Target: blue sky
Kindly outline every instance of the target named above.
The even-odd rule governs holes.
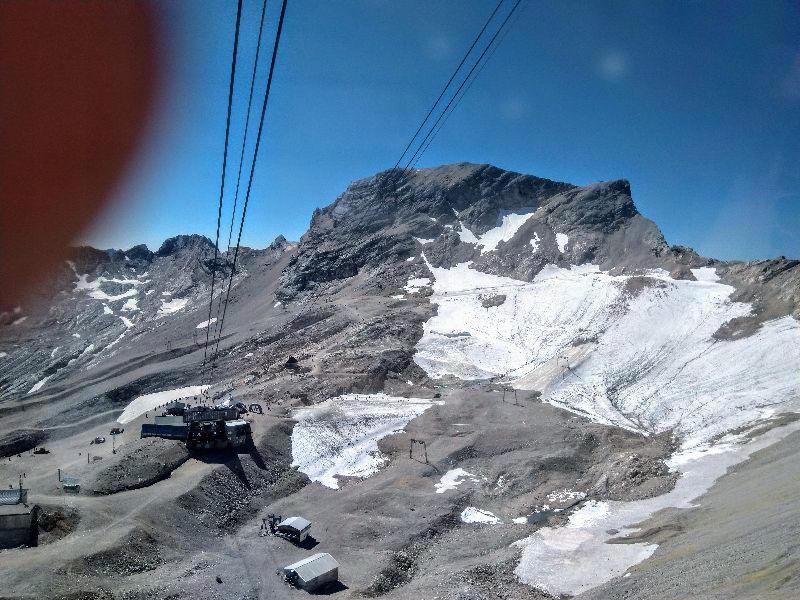
[[[523,0],[522,11],[504,42],[420,162],[421,167],[469,160],[578,184],[618,178],[629,178],[638,209],[658,224],[671,244],[688,244],[704,254],[730,260],[800,254],[800,6],[795,2],[537,2]],[[262,248],[280,233],[296,240],[306,230],[313,208],[331,203],[351,182],[392,166],[496,1],[290,0],[244,238],[245,244]],[[193,1],[160,3],[163,83],[157,111],[139,155],[119,186],[112,207],[86,236],[85,242],[101,247],[126,247],[143,242],[155,249],[166,237],[184,232],[214,235],[236,1]],[[235,175],[261,0],[245,0],[229,171]],[[279,1],[270,0],[268,40],[272,37]]]

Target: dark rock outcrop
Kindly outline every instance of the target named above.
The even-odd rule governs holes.
[[[166,256],[173,255],[180,251],[190,248],[203,249],[208,249],[213,252],[214,245],[211,240],[204,236],[196,234],[189,235],[180,235],[169,238],[164,241],[156,253],[157,256]]]

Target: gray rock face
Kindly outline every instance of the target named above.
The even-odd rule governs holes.
[[[792,314],[800,320],[800,261],[781,257],[777,259],[722,264],[720,269],[722,280],[738,288],[732,299],[753,303],[756,313],[768,318],[772,318],[786,314]]]
[[[165,336],[156,331],[174,317],[196,310],[200,313],[191,326],[206,319],[212,268],[216,271],[215,296],[224,291],[231,268],[232,253],[219,253],[215,266],[213,242],[201,235],[181,235],[166,239],[157,252],[152,252],[143,244],[124,251],[79,247],[72,250],[68,261],[61,265],[52,280],[17,314],[8,313],[0,322],[0,349],[7,356],[1,357],[0,397],[38,392],[37,384],[46,379],[49,387],[69,373],[92,368],[119,351],[133,346],[165,348],[165,341],[154,341]],[[264,250],[241,249],[233,282],[234,287],[249,276],[251,270],[259,270],[293,249],[294,245],[280,237]]]
[[[656,225],[636,211],[628,181],[622,180],[579,186],[506,171],[487,165],[456,164],[404,174],[390,171],[354,183],[331,206],[315,211],[310,228],[301,240],[296,258],[282,275],[279,295],[286,300],[317,284],[347,279],[361,272],[404,261],[416,253],[423,242],[427,260],[436,267],[472,260],[476,269],[529,281],[547,264],[565,265],[591,262],[605,269],[623,272],[659,267],[672,271],[683,265],[700,266],[706,262],[684,249],[672,251]],[[511,239],[500,241],[492,251],[469,241],[502,224],[504,215],[530,215]],[[568,240],[561,248],[559,240]]]
[[[281,277],[278,297],[288,300],[318,285],[345,281],[360,273],[375,273],[400,270],[407,276],[426,276],[426,270],[415,258],[424,246],[425,258],[434,266],[447,266],[471,260],[477,270],[531,281],[547,263],[562,266],[591,263],[614,273],[636,274],[652,268],[663,268],[676,278],[694,279],[691,268],[715,266],[724,281],[738,288],[737,300],[756,301],[756,311],[772,317],[797,311],[800,304],[800,262],[784,259],[746,263],[726,263],[702,257],[689,248],[668,245],[658,226],[637,211],[628,181],[620,180],[577,186],[507,171],[492,166],[463,163],[405,173],[391,170],[353,183],[332,205],[315,211],[308,232],[302,237],[297,253]],[[482,248],[471,240],[502,224],[505,215],[530,215],[510,239],[499,241],[494,249]]]
[[[492,166],[461,163],[405,174],[389,171],[355,182],[332,205],[314,212],[309,230],[301,240],[296,258],[282,276],[280,296],[288,299],[316,283],[323,283],[352,277],[364,268],[373,269],[406,259],[419,249],[415,239],[437,239],[441,248],[432,252],[431,261],[442,262],[450,249],[461,245],[453,232],[464,225],[479,235],[494,227],[502,211],[526,211],[537,207],[549,197],[573,189],[571,185],[502,170]],[[472,256],[474,246],[467,245],[452,250],[459,258]]]
[[[165,256],[172,255],[180,251],[184,251],[188,249],[208,249],[212,254],[214,246],[213,242],[204,236],[193,234],[191,235],[179,235],[168,239],[164,241],[159,249],[156,253],[157,256]]]
[[[125,255],[128,259],[147,263],[151,262],[154,256],[153,252],[151,252],[145,244],[139,244],[124,252]]]

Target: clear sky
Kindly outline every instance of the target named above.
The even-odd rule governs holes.
[[[661,227],[669,243],[689,245],[706,255],[729,259],[800,255],[800,4],[794,1],[539,2],[524,0],[518,20],[418,166],[470,161],[579,184],[618,178],[629,178],[638,209]],[[331,203],[351,181],[391,167],[492,8],[496,0],[290,0],[244,238],[246,245],[264,247],[279,233],[296,240],[306,230],[313,208]],[[101,247],[126,247],[143,242],[155,249],[166,237],[182,232],[214,235],[236,1],[193,1],[160,3],[164,86],[146,143],[116,193],[114,205],[86,236],[86,242]],[[235,175],[261,1],[245,0],[229,171]],[[280,2],[269,0],[269,47]],[[258,90],[262,89],[268,62],[265,57]]]

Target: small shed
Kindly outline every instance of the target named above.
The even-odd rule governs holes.
[[[278,523],[277,528],[278,532],[285,535],[293,541],[302,542],[306,539],[309,533],[311,525],[311,522],[302,517],[290,517]]]
[[[62,476],[62,487],[64,491],[75,493],[80,493],[80,482],[77,477],[69,476]]]
[[[0,505],[0,549],[12,548],[24,545],[36,546],[38,538],[38,506],[20,503],[12,505]]]
[[[317,553],[284,568],[284,576],[294,585],[307,591],[314,591],[325,585],[338,581],[338,572],[339,564],[329,553]]]

